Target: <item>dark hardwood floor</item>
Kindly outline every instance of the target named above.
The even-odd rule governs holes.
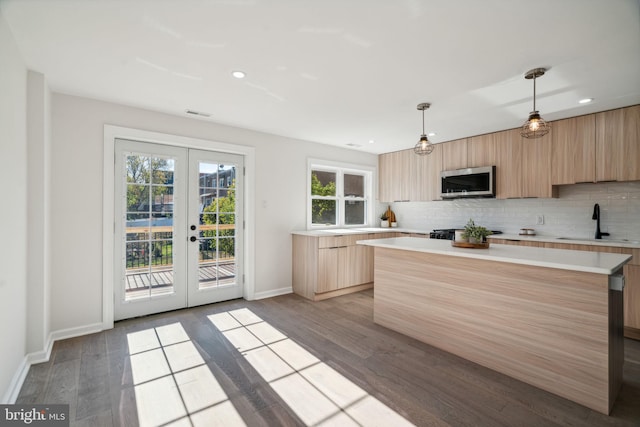
[[[290,407],[271,381],[265,380],[259,365],[253,365],[208,318],[212,314],[247,308],[348,380],[413,424],[422,426],[640,426],[640,341],[625,339],[624,384],[610,416],[606,416],[374,324],[372,320],[373,291],[369,290],[319,302],[311,302],[292,294],[253,302],[238,300],[118,322],[113,330],[56,342],[49,362],[32,366],[16,403],[70,403],[71,426],[139,426],[139,410],[155,394],[144,394],[133,377],[153,374],[154,365],[148,361],[135,373],[136,358],[150,356],[152,352],[130,355],[129,342],[136,332],[154,330],[163,326],[179,324],[197,352],[184,358],[201,360],[215,380],[244,423],[249,426],[303,426],[305,417]],[[195,412],[172,425],[217,425],[208,411]],[[232,417],[219,425],[235,425]],[[373,425],[387,425],[380,417]],[[196,400],[208,393],[193,393]],[[155,392],[160,400],[161,388],[155,387]],[[313,411],[315,402],[308,403]],[[338,425],[329,419],[328,425]]]

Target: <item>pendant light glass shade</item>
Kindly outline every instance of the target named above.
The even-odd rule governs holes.
[[[427,155],[431,153],[434,148],[432,143],[428,139],[425,132],[424,127],[424,111],[430,107],[430,103],[422,103],[417,105],[417,109],[422,111],[422,120],[423,124],[422,129],[422,134],[419,140],[414,147],[414,153],[420,155]]]
[[[531,70],[525,74],[525,79],[533,79],[534,88],[533,101],[533,111],[530,112],[528,119],[523,125],[521,129],[521,136],[525,138],[532,139],[539,138],[549,133],[551,127],[549,123],[544,120],[536,109],[536,78],[544,75],[546,69],[542,68],[537,68]]]

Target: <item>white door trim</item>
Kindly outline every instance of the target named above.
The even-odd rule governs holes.
[[[103,166],[103,261],[102,265],[103,297],[103,305],[102,322],[104,330],[112,328],[114,323],[114,263],[113,256],[115,240],[114,194],[115,186],[115,139],[120,138],[188,148],[244,155],[245,179],[244,207],[245,211],[244,254],[245,266],[244,270],[245,278],[243,297],[248,300],[253,300],[255,291],[255,148],[246,146],[136,129],[104,124]]]

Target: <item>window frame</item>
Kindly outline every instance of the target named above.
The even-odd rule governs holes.
[[[371,227],[373,223],[374,210],[375,206],[374,193],[374,185],[375,167],[371,166],[345,163],[318,159],[308,159],[306,183],[307,225],[307,230],[324,229],[349,228],[356,228]],[[336,173],[336,196],[311,196],[311,174],[313,170]],[[323,224],[312,224],[312,201],[315,199],[326,200],[336,200],[336,224],[331,225]],[[364,201],[365,206],[364,219],[364,224],[349,225],[345,224],[345,203],[348,201]],[[363,183],[364,197],[353,196],[345,197],[344,192],[344,174],[360,175],[364,177]]]

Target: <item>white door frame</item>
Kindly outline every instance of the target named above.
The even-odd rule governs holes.
[[[115,199],[115,139],[119,138],[196,149],[244,155],[245,179],[244,208],[245,212],[245,229],[243,242],[245,267],[244,271],[245,277],[243,293],[243,298],[250,300],[254,299],[255,289],[255,203],[255,148],[246,146],[213,141],[104,124],[103,164],[103,254],[102,272],[103,290],[103,308],[102,319],[103,329],[109,329],[113,327],[114,321],[114,261],[113,257],[115,240],[115,219],[114,215]]]

